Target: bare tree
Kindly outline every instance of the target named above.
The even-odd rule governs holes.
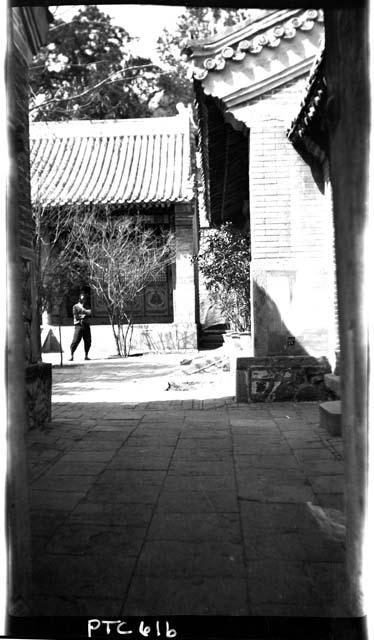
[[[175,259],[174,238],[170,232],[158,232],[153,228],[149,228],[138,219],[131,217],[115,217],[104,211],[100,216],[93,210],[82,218],[75,218],[72,235],[76,252],[75,261],[81,261],[82,268],[86,269],[89,284],[105,305],[112,328],[118,355],[126,358],[130,352],[133,329],[135,304],[139,295],[151,282],[156,280]]]
[[[58,317],[60,353],[60,365],[63,365],[63,357],[61,335],[61,328],[66,312],[65,304],[67,296],[71,290],[85,280],[83,265],[74,260],[75,250],[74,246],[75,238],[71,232],[75,211],[73,207],[55,208],[45,207],[37,200],[33,206],[33,215],[35,226],[34,246],[38,313],[40,320],[44,310]]]

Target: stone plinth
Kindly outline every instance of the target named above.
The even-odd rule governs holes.
[[[331,401],[327,402],[321,403],[320,408],[320,426],[326,429],[331,436],[342,436],[341,415],[341,401]]]
[[[326,358],[315,358],[308,356],[276,356],[261,358],[257,357],[249,358],[237,358],[237,401],[252,402],[301,401],[314,400],[327,400],[327,393],[324,383],[324,375],[331,370]]]

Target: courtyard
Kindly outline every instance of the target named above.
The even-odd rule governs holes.
[[[181,355],[150,356],[120,360],[94,361],[53,367],[53,420],[48,430],[29,430],[27,440],[32,508],[33,616],[161,616],[170,615],[291,616],[345,617],[344,524],[339,518],[343,505],[342,438],[333,438],[320,428],[318,403],[235,404],[231,371],[221,371],[218,362],[201,371],[192,372],[198,357],[181,366]]]
[[[368,197],[367,170],[370,133],[370,34],[367,9],[273,9],[247,14],[240,10],[191,7],[164,31],[164,63],[170,60],[169,81],[152,56],[138,59],[137,37],[126,31],[128,6],[123,5],[124,28],[90,3],[69,20],[46,8],[12,2],[9,6],[6,65],[10,170],[7,177],[6,227],[7,353],[6,529],[7,563],[6,625],[9,637],[87,637],[87,618],[156,619],[150,627],[139,626],[139,636],[193,638],[336,638],[366,637],[342,628],[352,615],[362,633],[367,611],[369,516],[368,342],[366,296]],[[285,367],[287,375],[296,358],[321,358],[341,380],[329,399],[341,399],[341,413],[334,413],[344,438],[331,437],[320,425],[318,395],[283,396],[284,402],[236,403],[234,378],[223,359],[199,360],[198,348],[217,346],[218,335],[201,335],[213,327],[208,292],[227,275],[231,276],[217,295],[219,306],[241,279],[231,257],[214,261],[216,283],[202,283],[201,241],[227,226],[250,241],[239,260],[248,297],[242,319],[227,317],[238,305],[230,303],[219,323],[251,336],[248,358],[255,358],[259,376],[248,362],[240,375],[256,395],[264,390],[264,369]],[[51,418],[51,368],[42,363],[46,330],[62,327],[58,340],[68,359],[72,325],[71,309],[79,282],[91,300],[95,353],[59,368],[54,360]],[[124,361],[112,356],[110,319],[97,284],[108,288],[115,264],[125,288],[106,299],[134,312],[133,348],[140,353]],[[197,634],[168,633],[167,624],[175,625],[174,617],[195,617],[215,626]],[[168,258],[146,279],[134,285],[141,272],[134,259],[143,255]],[[100,265],[91,252],[107,246],[107,239],[140,239],[119,258],[114,240]],[[297,380],[305,393],[323,389],[325,371]],[[122,238],[123,221],[136,213],[140,225]],[[176,241],[171,254],[160,239],[164,232]],[[288,635],[285,622],[290,615],[300,628]],[[183,352],[183,356],[140,355],[149,352]],[[257,617],[263,626],[255,637],[249,630]],[[290,392],[294,386],[282,379],[276,388]],[[271,630],[274,619],[284,625],[282,633]],[[146,6],[144,23],[156,28]],[[46,309],[40,343],[40,309]],[[117,340],[118,354],[129,353]],[[245,316],[251,326],[236,326]],[[111,634],[104,624],[99,638]],[[84,625],[76,634],[73,620]],[[147,246],[147,229],[155,241]]]

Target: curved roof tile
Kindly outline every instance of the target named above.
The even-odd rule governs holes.
[[[226,32],[230,36],[221,35],[222,47],[218,37],[204,41],[189,41],[184,50],[193,58],[203,65],[192,68],[192,76],[198,80],[204,80],[211,71],[223,71],[228,61],[241,62],[248,55],[259,55],[265,47],[277,48],[283,39],[290,40],[296,36],[298,30],[305,31],[312,30],[316,22],[323,22],[323,9],[310,9],[305,10],[277,11],[256,22],[240,23]],[[229,45],[224,43],[229,39]],[[210,53],[214,53],[213,57]]]
[[[193,191],[190,170],[190,141],[189,120],[186,114],[172,117],[125,120],[47,122],[31,124],[30,129],[32,199],[44,205],[57,206],[68,204],[132,204],[186,202],[192,199]]]

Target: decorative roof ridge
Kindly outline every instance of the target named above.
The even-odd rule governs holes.
[[[203,56],[221,50],[223,46],[236,42],[246,37],[249,37],[261,32],[283,19],[286,15],[290,17],[302,11],[301,9],[283,9],[281,10],[273,10],[271,13],[253,20],[249,18],[229,27],[227,27],[219,33],[202,39],[189,39],[185,41],[183,48],[184,52],[192,54],[193,57]]]
[[[166,134],[178,132],[188,132],[189,128],[189,117],[188,113],[183,113],[173,116],[169,116],[154,118],[87,120],[47,121],[34,122],[30,123],[30,139],[54,136],[64,138],[74,136],[78,137],[97,136],[113,136],[144,134]]]
[[[205,39],[193,40],[188,40],[184,47],[184,52],[188,54],[193,58],[205,57],[210,54],[213,55],[221,50],[226,46],[234,45],[244,38],[254,37],[285,20],[290,19],[303,11],[302,9],[284,9],[273,11],[265,16],[261,17],[254,21],[249,18],[234,25],[226,28],[218,34]]]
[[[236,39],[237,45],[236,49],[231,46],[225,46],[213,57],[207,57],[207,50],[205,53],[205,58],[203,62],[203,68],[199,67],[192,68],[190,74],[198,80],[204,80],[210,71],[222,71],[225,67],[227,61],[240,62],[249,54],[256,55],[260,54],[264,47],[268,47],[273,48],[278,47],[283,39],[290,40],[294,38],[298,30],[304,31],[308,31],[314,28],[316,22],[323,23],[323,9],[306,9],[308,10],[279,11],[267,17],[270,18],[277,14],[277,18],[282,14],[282,22],[278,19],[272,23],[273,27],[255,31],[256,35],[250,39]]]

